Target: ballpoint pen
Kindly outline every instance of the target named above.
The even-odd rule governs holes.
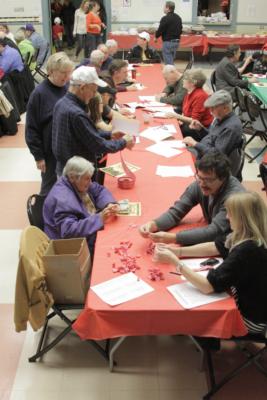
[[[171,274],[177,275],[181,276],[183,274],[176,272],[168,272]]]

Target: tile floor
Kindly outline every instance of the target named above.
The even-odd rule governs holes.
[[[0,206],[1,210],[0,229],[0,327],[1,334],[0,347],[0,400],[59,400],[63,399],[94,400],[200,400],[207,389],[206,374],[199,370],[199,354],[189,338],[180,336],[167,337],[131,337],[126,340],[115,355],[118,364],[113,373],[109,372],[107,364],[89,343],[81,342],[75,334],[71,334],[54,349],[45,356],[41,362],[28,363],[28,357],[33,354],[39,334],[30,329],[25,333],[16,334],[14,330],[13,317],[14,289],[18,255],[20,231],[28,224],[26,212],[26,200],[29,195],[38,191],[40,178],[24,141],[24,115],[17,136],[0,138]],[[214,398],[220,400],[236,400],[253,399],[262,400],[267,398],[267,380],[251,367],[220,391]],[[214,356],[219,375],[238,362],[239,354],[229,343],[223,343],[223,350]],[[248,189],[260,191],[262,184],[258,177],[258,165],[256,161],[250,164],[246,161],[244,169],[244,184]],[[201,63],[208,76],[210,73],[210,65]],[[256,139],[253,144],[253,148],[262,146]],[[54,325],[54,331],[59,330],[60,322]]]

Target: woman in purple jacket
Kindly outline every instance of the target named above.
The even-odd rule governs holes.
[[[86,237],[91,255],[93,258],[94,247],[97,231],[104,228],[105,223],[109,222],[116,214],[119,208],[111,193],[103,186],[90,180],[94,172],[94,167],[90,162],[81,157],[75,156],[68,160],[63,171],[63,176],[56,182],[45,200],[43,209],[44,225],[45,233],[52,239]]]

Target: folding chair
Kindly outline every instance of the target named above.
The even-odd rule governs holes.
[[[251,333],[243,337],[235,337],[226,340],[233,341],[239,345],[239,347],[246,356],[247,358],[243,363],[227,374],[218,382],[216,382],[213,363],[212,358],[212,351],[209,346],[207,340],[205,345],[199,341],[199,338],[194,338],[198,343],[200,347],[204,352],[205,359],[206,363],[209,382],[210,386],[210,390],[203,396],[203,400],[208,400],[220,389],[228,382],[234,378],[240,372],[251,364],[255,364],[258,370],[264,374],[267,378],[267,371],[260,362],[259,360],[267,350],[267,342],[266,331],[264,335],[256,334]],[[254,343],[263,344],[264,346],[258,349],[253,353],[245,347],[244,348],[244,343]]]
[[[239,117],[242,123],[242,127],[244,128],[247,127],[248,124],[250,124],[250,118],[248,114],[245,102],[245,97],[247,96],[248,92],[244,89],[241,88],[237,86],[235,88],[235,97],[237,102],[238,110]]]
[[[265,146],[253,157],[246,153],[244,154],[250,159],[249,162],[250,163],[253,161],[261,154],[267,149],[267,121],[264,116],[264,113],[260,106],[259,100],[252,94],[248,94],[245,98],[245,103],[249,117],[250,117],[252,127],[254,131],[249,139],[246,144],[246,146],[257,136],[262,140],[266,142]]]
[[[34,226],[29,226],[22,231],[20,246],[20,260],[17,275],[17,281],[15,303],[15,316],[16,326],[20,327],[19,331],[26,328],[26,317],[36,331],[43,325],[42,331],[35,354],[28,358],[29,362],[34,362],[41,357],[59,343],[72,329],[72,325],[76,319],[70,319],[65,313],[65,311],[72,310],[82,310],[85,304],[53,304],[52,294],[48,291],[46,283],[45,272],[42,260],[42,256],[49,241],[48,237],[38,228]],[[67,325],[50,343],[46,344],[45,341],[47,333],[50,327],[49,323],[56,315]],[[109,360],[109,342],[107,340],[105,350],[93,340],[89,340],[90,344],[107,360]],[[21,304],[29,308],[27,312],[21,310]],[[65,291],[68,292],[68,286]]]
[[[263,160],[259,167],[260,172],[260,176],[263,182],[264,187],[263,188],[262,190],[265,190],[267,196],[267,152],[266,154],[266,160]]]
[[[188,70],[192,68],[194,63],[194,58],[193,49],[191,50],[190,59],[183,72],[183,73]]]
[[[38,84],[40,82],[35,78],[39,75],[44,79],[45,79],[49,76],[45,73],[46,72],[42,70],[42,66],[43,66],[47,57],[49,50],[49,45],[48,45],[42,61],[40,62],[42,63],[37,64],[33,72],[32,71],[32,75],[33,77],[35,82]],[[34,58],[35,59],[37,59],[38,55],[38,50]]]
[[[215,70],[211,73],[210,80],[210,81],[213,92],[216,92],[216,72]]]
[[[33,194],[28,198],[27,203],[27,213],[30,224],[37,227],[42,230],[43,230],[44,226],[43,215],[42,213],[44,201],[46,197],[46,196],[39,195],[37,194]]]

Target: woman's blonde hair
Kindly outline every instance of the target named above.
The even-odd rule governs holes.
[[[88,8],[89,6],[90,0],[82,0],[80,7],[80,9],[83,9],[85,3],[88,3]]]
[[[74,68],[74,64],[69,58],[66,53],[62,52],[58,52],[53,54],[48,58],[48,59],[46,67],[48,75],[52,73],[53,71],[65,69],[69,69],[73,70]]]
[[[230,239],[232,247],[246,240],[252,240],[258,243],[259,246],[263,245],[267,249],[267,205],[257,192],[239,192],[229,196],[225,203],[226,209],[234,224],[234,229]]]

